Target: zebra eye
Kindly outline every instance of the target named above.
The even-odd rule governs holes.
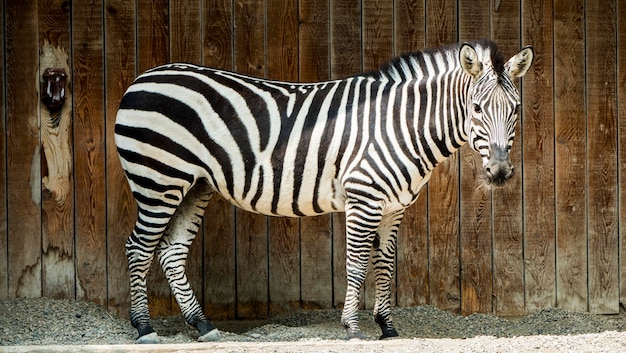
[[[482,113],[482,108],[480,107],[481,106],[475,103],[474,106],[474,111],[478,114]]]

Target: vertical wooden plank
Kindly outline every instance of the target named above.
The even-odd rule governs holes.
[[[496,314],[508,316],[524,315],[524,264],[522,242],[523,244],[522,197],[522,148],[524,142],[520,123],[516,128],[516,138],[511,153],[511,160],[517,172],[516,176],[509,180],[506,187],[492,190],[494,264],[493,265],[494,293],[494,309]],[[521,13],[519,1],[493,3],[492,22],[492,39],[497,42],[499,47],[508,59],[520,50],[520,20]],[[520,88],[520,83],[517,79],[516,86]]]
[[[8,209],[7,213],[9,280],[9,297],[40,297],[42,293],[41,278],[41,194],[40,155],[37,82],[39,49],[38,44],[38,10],[36,2],[21,1],[6,3],[6,90],[7,100],[6,105],[7,199]]]
[[[7,140],[5,102],[6,85],[5,72],[5,19],[3,15],[0,19],[0,60],[3,64],[0,68],[0,82],[3,82],[0,86],[0,136],[2,136],[0,143],[0,237],[0,253],[5,255],[0,260],[0,299],[8,298],[9,280],[8,271],[9,267],[8,260],[8,252],[7,211],[7,191],[6,144]],[[0,13],[5,14],[5,9],[4,2],[0,2]]]
[[[127,238],[133,229],[136,216],[136,206],[121,167],[114,142],[113,136],[116,113],[123,94],[136,76],[136,59],[135,8],[134,3],[122,0],[106,0],[104,7],[105,29],[105,34],[106,120],[105,130],[106,134],[106,156],[107,222],[108,306],[110,310],[123,317],[128,316],[130,304],[128,265],[124,247]]]
[[[202,28],[202,0],[185,0],[183,1],[174,1],[170,2],[170,19],[169,31],[170,47],[170,62],[185,62],[195,64],[202,64],[203,33]],[[200,227],[199,233],[190,248],[187,261],[186,272],[189,282],[200,303],[203,302],[203,278],[204,274],[203,263],[203,242],[204,238],[202,232],[204,227]],[[172,312],[175,313],[179,312],[179,308],[172,295]]]
[[[493,308],[492,237],[492,213],[491,190],[476,180],[482,175],[482,158],[467,144],[459,150],[460,166],[460,228],[461,264],[461,313],[467,315],[477,312],[492,312]],[[489,8],[490,1],[479,1],[459,1],[459,33],[460,41],[467,41],[489,37],[490,29],[490,13],[484,10]]]
[[[70,52],[71,46],[69,40],[70,8],[66,1],[57,0],[51,1],[39,2],[39,40],[40,50],[39,77],[41,81],[45,68],[60,68],[65,69],[67,85],[65,91],[66,101],[58,111],[50,111],[44,104],[40,104],[40,113],[42,177],[42,295],[51,298],[75,298],[74,230],[73,224],[74,208],[73,158],[71,146],[72,112],[72,83],[73,75],[70,68]]]
[[[626,211],[626,176],[626,4],[617,1],[617,16],[618,22],[617,27],[618,31],[617,36],[617,67],[618,73],[617,77],[618,103],[618,157],[619,203],[619,222],[620,226],[619,230],[620,248],[619,246],[620,260],[620,303],[626,303],[626,261],[623,257],[626,252]]]
[[[555,135],[556,141],[555,162],[556,226],[556,268],[557,306],[564,309],[579,311],[587,311],[587,228],[586,147],[586,122],[584,82],[585,78],[584,23],[584,1],[554,1],[554,49],[555,57],[554,76],[559,80],[554,80],[555,90]]]
[[[393,41],[393,3],[386,0],[365,0],[362,2],[363,10],[363,26],[362,30],[363,42],[362,46],[363,54],[363,71],[371,71],[378,70],[382,64],[391,60],[394,54]],[[370,259],[369,268],[365,283],[363,290],[365,308],[370,309],[374,308],[376,289],[375,276],[373,268],[372,259]],[[392,305],[395,304],[395,288],[392,288]]]
[[[617,55],[616,42],[616,4],[613,0],[600,2],[586,2],[586,47],[587,145],[588,231],[589,311],[594,313],[609,314],[619,313],[618,232],[617,144],[616,59]]]
[[[398,234],[397,264],[396,277],[396,289],[397,305],[403,307],[427,304],[429,295],[428,233],[427,214],[427,193],[425,188],[414,204],[406,210],[404,218]],[[401,0],[395,2],[394,16],[395,41],[394,45],[396,54],[412,52],[423,49],[425,41],[425,6],[423,0]]]
[[[103,1],[76,0],[72,4],[73,28],[73,54],[74,138],[74,151],[82,151],[74,155],[75,208],[76,250],[77,298],[92,301],[100,305],[106,305],[107,300],[106,197],[105,145],[104,68],[104,42]]]
[[[268,221],[269,245],[269,315],[273,315],[300,307],[300,219],[270,217]],[[298,10],[296,1],[285,2],[278,0],[267,0],[266,6],[267,30],[267,78],[285,81],[298,81]]]
[[[555,214],[555,166],[554,113],[553,79],[554,75],[552,1],[544,0],[532,0],[523,2],[522,15],[522,45],[532,44],[535,54],[533,65],[523,80],[522,102],[523,100],[522,114],[519,118],[525,143],[521,145],[523,153],[524,250],[525,269],[524,273],[525,295],[525,313],[529,314],[545,308],[556,306],[556,274],[555,253],[556,249],[555,238],[556,231]]]
[[[300,256],[301,278],[301,306],[306,309],[313,308],[331,308],[333,303],[332,270],[332,215],[301,218]],[[330,76],[329,45],[329,6],[328,1],[314,0],[299,0],[299,81],[304,82],[316,82],[328,80]]]
[[[241,318],[260,318],[267,317],[269,304],[268,291],[269,280],[268,257],[268,218],[237,209],[235,217],[236,221],[237,247],[237,315]],[[246,0],[236,3],[235,14],[235,70],[242,73],[258,77],[264,77],[266,72],[265,53],[265,0]]]
[[[354,0],[330,0],[330,57],[331,79],[339,79],[362,72],[361,39],[361,2]],[[346,262],[345,214],[341,213],[332,215],[333,243],[333,306],[342,309],[345,299],[347,285]]]
[[[235,211],[233,205],[215,194],[208,205],[204,222],[204,261],[205,265],[204,296],[204,308],[207,315],[215,319],[234,319],[236,315],[236,287],[235,218]],[[233,2],[229,0],[216,1],[212,0],[207,0],[204,4],[203,22],[205,27],[204,48],[203,52],[205,65],[229,70],[233,70]]]
[[[459,242],[459,201],[458,197],[459,185],[459,154],[454,154],[435,169],[428,184],[429,233],[430,285],[430,304],[451,312],[460,312],[460,265]],[[433,47],[456,42],[457,38],[456,3],[440,0],[440,1],[426,1],[426,47]]]
[[[137,14],[136,25],[137,47],[136,60],[138,74],[148,69],[165,63],[169,61],[169,21],[168,0],[155,1],[139,0],[136,7]],[[151,316],[167,316],[179,311],[167,280],[157,259],[154,260],[147,277],[147,284],[149,308]]]

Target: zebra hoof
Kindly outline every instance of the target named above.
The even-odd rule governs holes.
[[[398,334],[395,328],[384,328],[383,331],[382,335],[378,338],[381,340],[385,339],[390,338],[398,337]]]
[[[199,337],[198,336],[198,341],[201,342],[212,342],[220,340],[222,337],[218,329],[213,329],[207,333]]]
[[[156,332],[152,332],[150,333],[142,336],[137,339],[136,342],[138,344],[158,344],[159,342],[159,338]]]
[[[350,328],[346,328],[347,335],[347,339],[352,341],[353,340],[366,340],[366,337],[358,328],[354,329]]]

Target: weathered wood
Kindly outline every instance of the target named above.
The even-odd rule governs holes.
[[[64,1],[56,0],[52,1],[39,2],[39,42],[40,48],[39,79],[43,81],[43,73],[48,68],[62,68],[66,74],[65,103],[57,110],[51,110],[42,103],[39,104],[42,171],[42,262],[42,293],[44,297],[59,298],[75,298],[74,231],[73,221],[74,209],[73,157],[71,148],[72,142],[72,74],[69,53],[71,47],[69,42],[70,12]]]
[[[523,175],[524,191],[523,195],[524,209],[524,259],[525,313],[532,313],[547,307],[556,307],[555,220],[555,166],[554,113],[553,78],[554,73],[552,49],[553,45],[552,22],[552,2],[545,0],[533,0],[523,2],[522,45],[532,44],[535,55],[533,65],[522,81],[522,114],[519,118],[525,142],[521,145],[523,152]]]
[[[399,230],[398,239],[396,279],[396,291],[397,305],[402,306],[422,305],[428,303],[429,293],[428,233],[427,212],[427,193],[425,187],[413,206],[406,210],[402,224]],[[394,26],[395,32],[395,51],[396,55],[403,53],[413,52],[424,48],[425,34],[425,9],[423,1],[403,0],[395,2]]]
[[[363,50],[363,71],[372,71],[376,70],[384,63],[389,61],[394,56],[393,39],[393,11],[392,2],[385,0],[367,0],[362,2],[363,10],[363,25],[362,32],[363,42],[362,46]],[[364,289],[364,303],[366,308],[370,309],[374,308],[376,290],[375,275],[373,268],[373,259],[370,259],[369,267]],[[395,304],[395,285],[392,288],[392,305]]]
[[[0,190],[6,190],[7,181],[6,174],[6,129],[5,106],[5,98],[3,94],[0,97],[0,135],[2,138],[0,141]],[[8,254],[7,210],[7,198],[6,191],[0,193],[0,253],[4,254]],[[9,266],[7,255],[3,258],[0,258],[0,298],[8,298],[9,276],[8,270]],[[5,38],[5,19],[3,15],[0,19],[0,38]],[[5,63],[5,52],[4,39],[0,43],[0,62]],[[5,75],[5,65],[0,66],[0,82],[6,82]],[[0,12],[4,14],[5,10],[3,1],[0,5]]]
[[[524,314],[524,298],[523,227],[522,179],[523,174],[522,161],[522,147],[525,143],[521,130],[521,123],[517,123],[516,131],[516,138],[509,156],[517,172],[515,176],[508,181],[505,188],[493,189],[492,193],[494,261],[493,265],[494,299],[494,310],[498,315],[515,316]],[[507,59],[518,52],[521,48],[520,39],[520,2],[501,2],[493,4],[494,8],[492,15],[492,39],[496,42]],[[520,80],[516,79],[514,83],[520,88]]]
[[[361,24],[360,20],[362,15],[361,2],[352,0],[330,0],[330,65],[331,79],[339,79],[362,72],[361,37]],[[344,304],[347,286],[346,257],[345,213],[334,214],[332,219],[333,239],[333,306],[342,308]]]
[[[184,62],[201,65],[203,60],[202,48],[202,0],[185,0],[183,1],[174,1],[170,2],[169,27],[170,51],[170,62]],[[201,227],[196,238],[190,247],[186,267],[186,274],[190,284],[196,294],[199,295],[199,301],[202,301],[203,276],[204,278],[203,268],[204,238],[202,234],[203,228]],[[179,313],[180,309],[172,294],[172,313]],[[167,29],[160,29],[164,31]]]
[[[589,311],[594,313],[611,314],[619,313],[618,222],[617,151],[616,59],[617,55],[616,40],[616,3],[612,1],[587,3],[585,19],[586,38],[587,142],[587,166],[588,212],[587,216],[588,236],[588,273]]]
[[[556,142],[555,161],[556,227],[556,268],[557,306],[561,308],[578,311],[587,311],[587,236],[586,141],[585,80],[584,24],[584,6],[582,1],[569,2],[560,1],[554,3],[554,29],[555,77],[560,78],[554,81],[555,91],[555,134]]]
[[[75,243],[77,286],[77,298],[91,301],[106,306],[107,298],[106,198],[105,152],[104,147],[105,136],[104,79],[104,32],[102,12],[102,2],[78,0],[72,2],[73,26],[73,80],[74,112],[73,120],[74,134],[74,150],[82,152],[74,154],[75,212]]]
[[[269,315],[273,315],[298,308],[300,304],[300,219],[270,217],[268,223],[269,245]],[[267,78],[293,82],[298,81],[298,15],[296,2],[285,2],[278,0],[268,0],[266,4],[267,32]]]
[[[267,317],[269,304],[268,251],[268,236],[267,217],[250,213],[237,208],[236,212],[237,286],[237,316],[241,318],[260,318]],[[265,46],[264,0],[247,0],[241,2],[237,2],[234,10],[235,16],[235,71],[258,77],[264,77],[266,73]]]
[[[430,304],[454,312],[460,312],[460,277],[459,242],[459,200],[457,195],[459,188],[459,154],[453,154],[434,170],[428,185],[429,236],[430,286]],[[457,37],[456,3],[440,0],[442,1],[427,1],[426,6],[426,19],[427,24],[426,37],[426,46],[431,47],[455,42]]]
[[[105,40],[106,104],[106,134],[107,212],[107,222],[108,308],[120,316],[128,316],[130,308],[130,300],[128,267],[124,247],[127,238],[133,229],[136,216],[136,206],[120,164],[113,138],[114,127],[116,112],[124,92],[134,79],[136,75],[136,64],[135,9],[134,4],[123,0],[110,0],[105,3]]]
[[[461,313],[465,315],[477,312],[493,312],[493,269],[492,253],[493,249],[492,236],[492,204],[490,188],[484,186],[480,180],[482,176],[482,157],[468,145],[464,145],[459,151],[460,165],[460,235],[461,257]],[[490,29],[490,12],[484,10],[489,8],[490,1],[478,1],[459,1],[459,36],[462,42],[489,37]]]
[[[332,216],[325,215],[316,217],[306,217],[301,220],[300,255],[301,279],[301,306],[305,308],[331,308],[333,303],[332,235]],[[328,1],[301,1],[299,5],[299,81],[304,82],[316,82],[328,80],[330,76],[329,45],[329,10]]]
[[[7,202],[9,206],[7,212],[9,281],[8,286],[9,297],[38,297],[42,295],[41,260],[41,189],[38,105],[39,97],[37,93],[38,75],[38,13],[37,2],[12,2],[6,4],[6,98],[6,139],[7,157],[6,164]]]
[[[236,291],[235,212],[234,207],[220,196],[213,196],[207,207],[204,223],[204,263],[205,267],[204,276],[204,306],[205,312],[209,317],[217,319],[234,319],[236,315]],[[204,5],[205,43],[203,53],[205,65],[229,70],[233,70],[233,31],[232,2],[228,0],[218,1],[208,0]]]
[[[617,77],[618,109],[618,158],[619,202],[618,207],[619,211],[619,241],[620,267],[619,271],[620,275],[620,303],[626,303],[626,262],[621,258],[626,252],[626,211],[626,176],[626,139],[624,138],[626,135],[626,4],[617,2],[617,26],[618,30],[617,37],[617,68],[618,72]]]
[[[141,0],[137,4],[136,32],[137,48],[136,58],[137,66],[137,72],[141,73],[150,68],[169,62],[169,29],[168,0],[155,1]],[[162,269],[156,257],[150,268],[147,278],[148,302],[151,316],[167,316],[179,312],[178,308]],[[189,267],[187,273],[197,270],[193,267]],[[177,32],[175,28],[171,32]]]

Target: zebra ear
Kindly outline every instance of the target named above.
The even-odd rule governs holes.
[[[482,76],[483,72],[483,65],[478,58],[476,51],[469,43],[465,43],[460,47],[459,57],[462,69],[468,74],[474,78],[474,80],[478,80]]]
[[[517,78],[522,76],[526,74],[532,63],[534,58],[534,52],[531,46],[527,46],[517,54],[510,59],[505,65],[505,70],[511,78]]]

